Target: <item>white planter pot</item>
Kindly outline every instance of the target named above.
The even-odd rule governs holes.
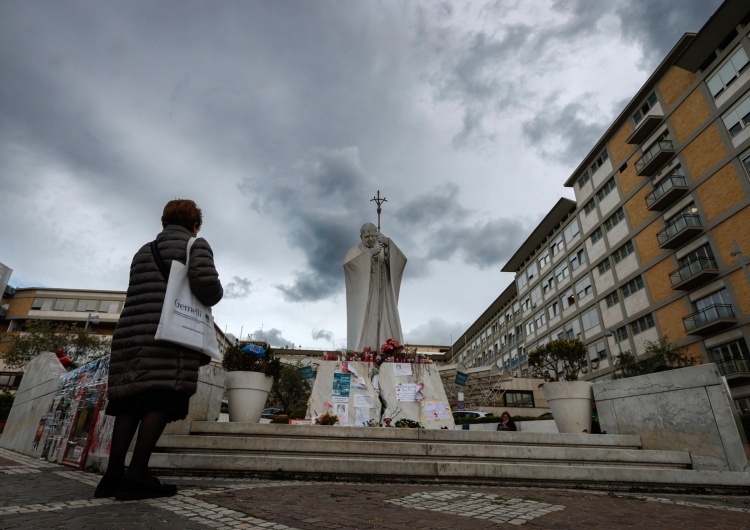
[[[229,408],[229,422],[259,423],[262,412],[273,384],[273,378],[262,373],[256,372],[226,372],[225,386],[227,390],[227,397]]]
[[[593,396],[592,391],[592,383],[587,381],[566,381],[562,382],[545,382],[542,387],[559,432],[564,433],[574,433],[591,432],[592,409]]]

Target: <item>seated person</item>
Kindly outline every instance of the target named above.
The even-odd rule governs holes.
[[[501,420],[497,427],[497,431],[517,431],[517,428],[509,413],[505,410],[501,415]]]

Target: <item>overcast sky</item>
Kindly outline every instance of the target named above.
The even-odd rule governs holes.
[[[218,324],[233,334],[261,333],[274,344],[326,349],[346,345],[346,316],[342,262],[347,249],[359,242],[359,227],[366,221],[376,222],[374,194],[385,196],[381,228],[408,257],[399,306],[407,342],[449,345],[477,318],[513,279],[499,270],[559,198],[574,196],[562,183],[684,32],[697,32],[721,2],[717,0],[499,0],[494,2],[380,1],[0,1],[0,261],[14,270],[10,286],[126,290],[132,254],[159,232],[162,206],[173,198],[193,198],[204,211],[203,235],[212,246],[226,296],[213,311]]]

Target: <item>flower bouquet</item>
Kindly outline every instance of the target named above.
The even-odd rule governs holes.
[[[381,346],[381,351],[386,355],[392,355],[400,353],[403,351],[404,347],[398,343],[398,342],[391,338],[389,338],[384,345]]]
[[[333,425],[339,421],[338,415],[327,412],[316,417],[316,424],[323,425]]]
[[[395,428],[422,428],[422,425],[418,422],[407,418],[403,418],[398,420],[395,424]]]

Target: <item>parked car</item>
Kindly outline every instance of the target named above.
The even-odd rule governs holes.
[[[272,420],[274,415],[278,414],[283,412],[283,410],[284,409],[271,407],[272,408],[267,408],[262,411],[261,418],[263,419],[267,419]]]
[[[486,417],[492,417],[493,413],[489,412],[475,411],[471,411],[466,410],[462,411],[457,411],[453,412],[453,419],[467,418],[472,419]]]

